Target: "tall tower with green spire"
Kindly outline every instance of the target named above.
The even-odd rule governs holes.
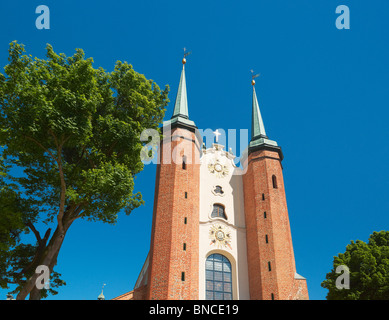
[[[198,279],[199,267],[198,263],[199,257],[199,206],[200,152],[202,139],[194,122],[189,118],[185,71],[185,53],[174,109],[171,119],[163,123],[164,138],[159,149],[159,161],[157,168],[152,230],[147,275],[148,282],[145,291],[145,298],[150,300],[173,299],[177,300],[186,299],[194,300],[199,299]]]
[[[247,170],[243,177],[244,200],[246,231],[247,255],[247,265],[248,271],[250,300],[277,300],[308,299],[308,293],[306,279],[297,274],[296,270],[285,191],[282,166],[283,154],[276,141],[270,140],[266,134],[255,89],[255,81],[253,76],[252,83],[253,90],[252,103],[252,117],[251,140],[248,147],[247,164]]]

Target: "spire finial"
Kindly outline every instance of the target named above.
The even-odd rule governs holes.
[[[184,56],[182,60],[183,65],[185,65],[186,61],[186,56],[188,56],[188,55],[192,53],[190,52],[186,52],[187,50],[184,46],[183,51],[184,49]]]
[[[259,74],[254,74],[254,71],[252,70],[250,70],[252,74],[252,79],[251,83],[254,87],[255,84],[255,80],[253,80],[261,75]]]

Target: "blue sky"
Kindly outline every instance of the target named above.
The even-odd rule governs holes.
[[[251,129],[251,68],[262,75],[257,80],[256,90],[267,134],[281,146],[285,157],[283,161],[285,185],[297,268],[297,272],[307,278],[310,299],[324,299],[327,292],[320,284],[332,267],[333,256],[343,251],[351,240],[367,240],[372,231],[389,230],[388,118],[389,96],[389,1],[336,0],[316,1],[307,0],[239,1],[99,1],[29,1],[3,1],[0,5],[0,67],[7,63],[8,45],[13,39],[25,44],[27,53],[44,58],[46,42],[52,44],[55,51],[71,55],[76,48],[82,48],[88,57],[94,57],[94,66],[111,71],[116,60],[129,61],[136,71],[154,80],[163,88],[166,83],[171,86],[170,103],[166,113],[166,120],[171,116],[180,75],[183,46],[191,51],[186,68],[189,114],[200,129]],[[132,289],[149,249],[156,166],[149,164],[136,180],[136,190],[141,191],[147,203],[129,216],[121,215],[116,226],[76,221],[68,232],[58,260],[57,270],[67,283],[53,299],[96,299],[104,282],[104,294],[108,300]],[[50,7],[50,30],[37,30],[35,8],[42,3]],[[337,30],[335,8],[340,5],[349,5],[351,30]],[[0,299],[4,299],[8,290],[0,290]]]

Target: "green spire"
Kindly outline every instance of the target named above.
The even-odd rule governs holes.
[[[176,98],[174,111],[173,114],[172,118],[180,116],[189,119],[188,108],[187,94],[186,85],[185,68],[185,64],[183,64],[183,69],[182,69],[180,81]]]
[[[168,126],[166,125],[175,126],[183,126],[187,128],[192,128],[190,129],[196,128],[195,123],[189,119],[188,109],[187,92],[186,86],[185,67],[186,60],[185,57],[190,53],[186,53],[182,61],[183,65],[180,81],[176,98],[174,110],[173,115],[170,120],[164,121],[163,126]]]
[[[266,134],[264,125],[263,120],[261,115],[254,85],[255,85],[254,77],[259,76],[253,76],[252,83],[253,88],[252,107],[252,122],[251,135],[250,148],[255,148],[261,146],[278,147],[277,142],[272,140],[269,140]]]
[[[252,109],[252,120],[251,137],[251,141],[255,140],[259,138],[267,138],[266,134],[265,129],[260,111],[258,102],[255,89],[255,87],[253,84],[253,88]]]

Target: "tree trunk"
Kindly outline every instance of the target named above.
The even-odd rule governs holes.
[[[29,300],[40,300],[41,298],[40,290],[35,286],[34,286],[30,293],[29,298]]]
[[[38,264],[33,268],[36,268],[39,265],[44,265],[48,267],[51,273],[56,263],[58,254],[62,245],[65,235],[67,231],[71,224],[70,223],[64,227],[63,234],[61,234],[58,227],[57,227],[46,248],[43,252],[41,256],[38,260]],[[37,277],[41,274],[35,273],[35,269],[34,269],[34,273],[27,281],[21,290],[17,295],[16,300],[25,300],[29,293],[30,295],[30,300],[40,300],[40,290],[36,286]]]

